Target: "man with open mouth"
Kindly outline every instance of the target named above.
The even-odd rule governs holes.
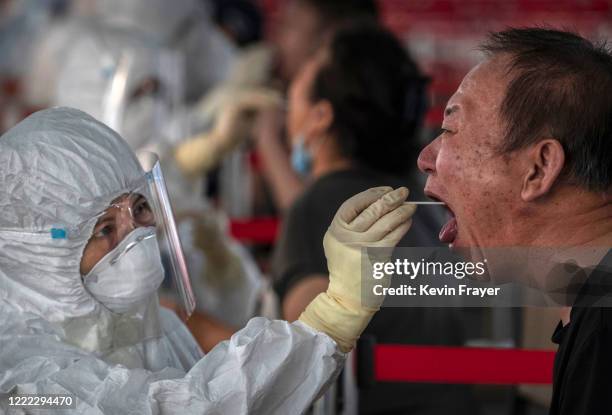
[[[572,306],[564,309],[553,339],[559,346],[555,362],[551,414],[612,414],[612,308],[593,306],[595,296],[610,295],[605,286],[612,284],[612,94],[612,53],[604,46],[596,45],[573,33],[541,28],[509,29],[490,35],[482,48],[487,58],[469,72],[447,104],[441,134],[422,151],[419,158],[419,168],[428,175],[425,193],[431,198],[445,203],[451,216],[440,232],[440,240],[454,248],[482,249],[507,247],[544,248],[565,252],[569,249],[584,248],[588,255],[575,262],[588,276]]]

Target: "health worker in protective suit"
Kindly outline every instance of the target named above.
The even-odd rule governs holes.
[[[243,329],[204,356],[191,335],[174,313],[158,308],[157,289],[166,273],[175,278],[188,313],[193,304],[177,235],[158,163],[146,173],[128,146],[114,131],[82,112],[67,108],[57,108],[34,113],[0,138],[0,382],[0,396],[23,394],[72,394],[78,413],[162,413],[301,414],[335,377],[356,340],[381,305],[383,297],[362,295],[361,265],[362,246],[394,246],[410,227],[414,206],[404,204],[408,189],[374,188],[352,197],[339,209],[324,240],[330,275],[329,289],[314,299],[296,323],[255,318]],[[0,398],[0,409],[8,411],[8,400]],[[160,248],[168,259],[162,265]],[[376,284],[389,284],[387,276]]]
[[[176,214],[179,218],[179,227],[187,264],[191,275],[199,313],[189,324],[206,351],[242,326],[258,312],[258,305],[265,291],[265,282],[249,252],[230,237],[226,218],[205,199],[203,177],[187,177],[175,165],[173,157],[174,148],[189,128],[188,115],[181,99],[180,62],[175,53],[152,41],[146,33],[110,22],[94,21],[81,29],[79,38],[74,41],[61,67],[54,105],[73,107],[84,111],[120,133],[137,155],[143,152],[152,151],[160,155]]]

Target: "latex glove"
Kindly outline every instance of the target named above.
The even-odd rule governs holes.
[[[387,287],[390,283],[390,275],[375,281],[371,272],[373,258],[367,258],[362,262],[362,247],[394,247],[413,224],[411,219],[416,209],[415,205],[403,203],[408,196],[409,190],[403,187],[395,190],[389,187],[377,187],[358,194],[344,202],[336,214],[323,240],[328,267],[330,283],[326,292],[318,295],[307,307],[299,319],[316,330],[324,332],[336,341],[341,351],[349,352],[373,316],[380,308],[385,297],[373,295],[371,288],[377,283]],[[385,250],[385,258],[377,257],[376,261],[390,260],[390,250]]]
[[[202,278],[213,287],[220,288],[230,288],[237,285],[246,277],[245,270],[240,257],[231,247],[232,242],[227,233],[227,218],[223,215],[211,209],[193,218],[195,220],[193,238],[194,246],[204,254],[206,259],[206,264],[204,268]]]
[[[255,118],[256,113],[265,109],[280,107],[282,102],[281,95],[276,91],[265,88],[252,88],[238,92],[220,112],[212,131],[195,137],[178,146],[175,153],[175,158],[182,171],[188,175],[196,175],[210,170],[215,167],[224,156],[249,137]]]

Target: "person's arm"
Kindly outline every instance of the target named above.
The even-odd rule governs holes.
[[[275,109],[262,111],[259,116],[254,134],[257,152],[262,162],[264,177],[270,186],[277,206],[282,211],[288,209],[302,192],[304,188],[304,183],[293,170],[290,163],[289,156],[282,141],[283,140],[282,131],[280,125],[282,117],[280,111]]]
[[[224,157],[232,151],[249,136],[253,127],[253,115],[260,111],[265,111],[268,107],[277,108],[280,104],[280,95],[272,90],[264,88],[246,88],[242,90],[228,90],[225,104],[218,111],[212,130],[187,139],[176,147],[174,151],[174,159],[177,165],[184,175],[193,177],[209,171],[216,167]]]
[[[238,330],[218,321],[207,314],[196,310],[187,320],[185,324],[203,351],[207,353],[222,341],[227,340]],[[178,316],[184,321],[186,319],[182,311],[178,305],[171,300],[166,298],[160,298],[160,306],[170,310]]]
[[[329,225],[332,213],[325,209],[317,209],[318,204],[327,203],[326,195],[316,191],[306,194],[289,209],[284,213],[281,234],[275,248],[272,270],[275,291],[280,302],[281,317],[289,321],[295,321],[314,298],[327,289],[329,282],[328,269],[323,247],[321,242]]]
[[[19,330],[20,334],[10,336],[0,330],[0,362],[11,362],[9,368],[0,379],[0,393],[69,393],[77,400],[77,412],[123,414],[153,411],[162,414],[186,413],[259,414],[302,414],[336,377],[348,353],[384,298],[376,298],[364,305],[361,300],[361,247],[368,245],[393,247],[409,228],[414,206],[401,205],[409,193],[404,189],[375,188],[359,194],[345,202],[336,216],[324,240],[325,251],[330,267],[330,285],[327,291],[317,296],[295,323],[255,318],[229,340],[221,343],[199,361],[184,375],[175,367],[156,372],[109,364],[80,349],[58,341],[55,333],[41,334],[40,326],[26,331],[17,324],[7,326],[5,330]],[[183,338],[179,347],[189,347],[193,340],[191,336]],[[167,358],[170,351],[161,347],[160,359]]]
[[[294,284],[285,295],[282,304],[283,318],[290,322],[297,320],[310,302],[318,295],[326,291],[329,284],[329,279],[328,275],[318,274],[312,274],[304,277]]]
[[[202,414],[302,414],[307,409],[339,372],[345,358],[332,339],[300,322],[271,321],[264,318],[254,318],[228,341],[222,342],[193,366],[186,374],[179,369],[168,367],[158,372],[109,364],[77,348],[60,342],[52,335],[25,335],[0,338],[0,361],[11,362],[11,370],[6,371],[0,379],[0,393],[25,394],[69,394],[76,402],[76,409],[60,410],[53,413],[114,414],[154,413],[165,414],[197,413]],[[6,400],[0,399],[0,411],[10,409]],[[161,354],[159,360],[167,358],[167,354]],[[186,341],[180,347],[189,347]]]
[[[233,334],[238,330],[220,322],[204,313],[195,311],[187,321],[186,324],[188,328],[204,352],[207,353],[213,349],[216,345],[225,340],[230,339]]]

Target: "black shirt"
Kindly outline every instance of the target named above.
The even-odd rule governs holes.
[[[560,345],[555,357],[553,383],[553,394],[550,411],[550,415],[595,415],[612,414],[612,308],[600,306],[603,301],[609,305],[612,280],[612,249],[588,278],[581,290],[571,311],[569,324],[564,327],[560,322],[553,335],[552,341]],[[594,304],[596,296],[588,294],[598,292],[600,305]]]
[[[279,241],[276,248],[273,266],[275,289],[281,301],[289,290],[304,277],[314,274],[328,275],[327,265],[322,243],[324,235],[340,205],[350,197],[371,187],[387,185],[395,188],[403,185],[410,188],[410,200],[422,200],[418,185],[362,168],[332,172],[311,184],[285,215]],[[469,387],[457,385],[392,383],[379,383],[374,386],[360,391],[360,414],[475,414]],[[362,337],[370,336],[380,343],[439,345],[461,345],[464,341],[461,321],[456,309],[394,308],[382,308],[374,317]],[[435,246],[439,243],[437,236],[440,225],[432,210],[425,208],[417,209],[411,229],[400,243],[401,246]]]

